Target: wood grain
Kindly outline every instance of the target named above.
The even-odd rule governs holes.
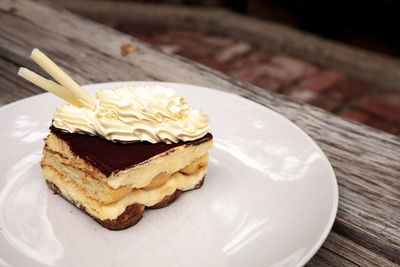
[[[346,238],[332,231],[329,235],[323,247],[316,255],[307,265],[310,266],[320,266],[323,261],[324,265],[339,266],[396,266],[394,263],[383,257],[369,250]]]
[[[36,46],[44,51],[81,84],[113,81],[136,80],[154,80],[186,83],[215,88],[237,94],[261,104],[283,115],[296,124],[316,141],[329,158],[337,177],[340,196],[338,214],[333,231],[322,248],[309,263],[315,265],[322,265],[334,259],[342,259],[336,265],[380,265],[399,260],[400,250],[400,163],[400,138],[371,128],[342,119],[317,108],[291,100],[284,96],[268,92],[255,86],[238,81],[223,74],[180,57],[157,50],[128,36],[40,1],[2,0],[0,4],[0,60],[2,73],[0,87],[2,93],[1,100],[3,104],[41,92],[13,74],[19,64],[39,71],[28,59],[31,49]],[[139,47],[137,51],[123,58],[120,53],[120,47],[126,44],[132,44]],[[351,251],[368,252],[364,262],[363,257]]]
[[[22,79],[17,76],[17,73],[20,66],[3,58],[0,57],[0,72],[2,75],[1,80],[0,91],[1,89],[0,105],[7,104],[19,100],[19,99],[39,94],[44,92],[43,90],[31,84],[29,84]]]

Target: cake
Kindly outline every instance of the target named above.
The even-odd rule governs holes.
[[[189,106],[184,99],[171,89],[160,86],[126,86],[115,89],[103,90],[97,93],[94,99],[81,88],[74,87],[69,77],[54,65],[46,63],[47,58],[41,55],[31,57],[62,85],[46,80],[26,69],[20,70],[19,75],[49,91],[56,94],[69,102],[56,109],[50,128],[50,133],[45,140],[41,165],[46,184],[55,192],[85,212],[108,230],[121,230],[133,226],[141,219],[146,208],[162,208],[172,203],[185,191],[200,188],[204,181],[208,168],[208,151],[213,145],[213,137],[209,130],[209,119],[204,113]]]
[[[173,202],[184,191],[199,188],[203,183],[207,169],[208,149],[212,148],[212,137],[210,133],[194,141],[182,142],[171,144],[160,143],[154,144],[147,142],[124,144],[111,142],[101,137],[65,132],[51,125],[50,134],[46,139],[41,165],[46,181],[50,188],[86,212],[102,225],[110,230],[121,230],[134,225],[139,221],[145,208],[161,208]]]

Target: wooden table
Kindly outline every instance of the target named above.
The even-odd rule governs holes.
[[[391,266],[400,260],[400,138],[335,116],[317,108],[291,100],[285,97],[239,81],[218,72],[175,55],[162,52],[133,38],[109,28],[77,16],[41,1],[11,0],[1,0],[0,8],[0,106],[42,92],[41,90],[20,78],[16,74],[19,66],[25,66],[40,73],[39,68],[28,58],[32,48],[37,47],[44,51],[81,84],[130,80],[148,80],[178,82],[215,88],[237,94],[259,103],[287,117],[315,140],[329,158],[337,177],[340,197],[337,217],[332,230],[322,247],[307,265],[366,266],[370,265]],[[132,44],[139,47],[138,51],[127,56],[121,56],[121,47],[125,44]]]

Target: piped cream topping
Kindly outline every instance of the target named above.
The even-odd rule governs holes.
[[[102,90],[96,94],[95,109],[93,110],[83,107],[78,107],[71,104],[64,104],[56,110],[53,122],[54,126],[72,133],[85,133],[93,135],[98,135],[112,141],[127,142],[132,142],[147,141],[153,143],[164,142],[168,144],[183,141],[191,141],[202,137],[207,134],[209,127],[209,117],[200,111],[189,106],[183,98],[177,94],[174,90],[160,86],[134,86],[128,87],[124,86],[113,90]]]

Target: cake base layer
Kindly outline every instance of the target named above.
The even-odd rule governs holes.
[[[110,230],[123,230],[129,228],[133,226],[139,222],[143,216],[143,213],[146,207],[142,204],[135,203],[130,205],[126,207],[124,212],[115,219],[108,219],[102,220],[88,213],[85,207],[74,201],[69,199],[65,196],[62,193],[58,186],[51,182],[46,180],[47,185],[56,193],[63,197],[65,199],[79,208],[86,213],[104,227]],[[167,206],[174,202],[182,194],[182,190],[177,190],[172,194],[167,196],[158,203],[152,206],[148,207],[154,209],[162,208]],[[194,189],[200,188],[203,184],[205,177],[204,175],[200,182],[196,185]]]

